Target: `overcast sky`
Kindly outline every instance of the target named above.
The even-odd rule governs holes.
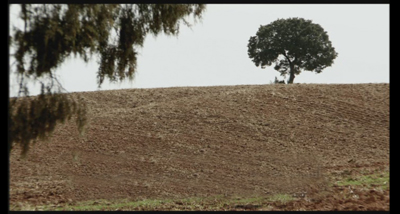
[[[105,80],[100,90],[131,88],[149,88],[187,86],[197,86],[269,84],[276,77],[283,78],[272,66],[262,69],[256,66],[249,58],[247,52],[247,46],[249,38],[255,35],[260,25],[266,25],[280,18],[300,17],[321,25],[328,34],[330,40],[338,55],[332,66],[325,69],[319,75],[314,72],[304,71],[294,79],[294,83],[389,83],[389,4],[297,4],[209,4],[201,22],[197,23],[190,29],[182,25],[178,37],[160,35],[156,38],[150,35],[146,38],[143,48],[139,49],[137,72],[133,82],[126,81],[122,83],[112,84]],[[97,59],[93,58],[91,63],[86,64],[81,60],[71,57],[59,69],[57,73],[65,89],[70,92],[98,90],[96,77],[98,68]],[[11,74],[10,79],[10,96],[15,96],[17,89],[15,79]],[[12,5],[10,15],[11,24],[15,23],[16,5]],[[37,86],[31,88],[30,94],[34,95],[40,92]]]

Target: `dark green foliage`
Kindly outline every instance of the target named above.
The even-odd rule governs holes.
[[[112,80],[122,80],[126,77],[132,77],[136,67],[136,56],[135,47],[141,47],[148,32],[156,35],[163,32],[169,35],[176,35],[179,31],[179,21],[189,24],[184,18],[192,13],[195,17],[200,17],[205,7],[204,5],[182,5],[176,4],[172,5],[156,4],[126,5],[95,4],[63,5],[52,4],[50,5],[21,5],[21,17],[24,21],[24,29],[16,29],[14,36],[15,54],[18,73],[26,73],[40,77],[46,73],[51,73],[68,57],[72,54],[77,55],[88,61],[91,54],[99,54],[101,58],[98,74],[98,84],[101,85],[105,76]],[[116,38],[111,38],[111,32],[117,34]],[[24,61],[25,56],[29,56],[29,62]]]
[[[279,19],[268,25],[261,26],[255,36],[250,37],[248,45],[248,54],[256,66],[261,66],[262,69],[266,66],[270,66],[275,63],[274,69],[280,72],[282,76],[291,75],[287,83],[293,83],[295,75],[300,74],[301,70],[313,71],[320,73],[325,68],[332,65],[334,60],[338,56],[326,32],[320,25],[312,23],[310,20],[306,20],[302,18],[290,18],[288,19]]]
[[[39,81],[42,85],[42,93],[36,98],[25,98],[20,101],[11,98],[9,106],[9,145],[11,149],[15,143],[21,145],[25,153],[29,147],[29,142],[39,138],[43,138],[53,131],[57,122],[63,122],[74,114],[77,114],[77,121],[86,121],[86,116],[84,104],[71,98],[66,94],[61,94],[61,86],[55,76],[56,68],[72,55],[88,62],[93,54],[100,56],[97,79],[99,88],[106,77],[111,81],[121,81],[127,78],[132,79],[136,70],[136,53],[135,48],[143,46],[145,38],[148,33],[156,35],[163,32],[168,35],[178,35],[180,22],[190,26],[189,22],[184,19],[191,14],[195,19],[200,18],[205,9],[205,5],[199,4],[123,4],[70,4],[66,5],[54,4],[39,5],[21,4],[20,18],[24,24],[22,29],[14,27],[14,33],[9,38],[9,43],[16,51],[10,55],[14,56],[16,70],[11,72],[16,72],[20,88],[19,95],[24,96],[30,95],[26,85],[27,81]],[[84,122],[78,122],[78,128],[82,130]],[[60,90],[54,90],[57,85]]]
[[[86,112],[86,107],[84,102],[76,100],[62,93],[51,93],[50,88],[47,88],[47,92],[44,92],[44,85],[42,85],[42,92],[39,96],[33,97],[11,98],[9,104],[9,142],[14,142],[19,144],[22,148],[22,155],[25,155],[29,148],[29,144],[31,141],[35,142],[37,138],[43,140],[48,138],[49,134],[51,134],[55,128],[58,121],[63,123],[67,120],[71,119],[72,115],[75,114],[76,120],[76,124],[80,133],[82,134],[87,121]],[[9,148],[10,152],[14,145],[11,143]]]

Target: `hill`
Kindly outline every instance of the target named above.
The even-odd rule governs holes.
[[[72,96],[80,95],[88,104],[89,123],[84,137],[80,137],[72,121],[57,127],[49,142],[39,142],[32,148],[25,160],[20,159],[18,149],[13,150],[10,159],[10,204],[29,201],[34,204],[59,203],[87,200],[128,198],[132,200],[169,198],[204,197],[215,195],[265,195],[284,192],[291,193],[325,189],[330,176],[336,172],[385,168],[389,167],[389,84],[304,84],[282,85],[266,85],[162,88],[156,89],[134,89],[73,93]]]

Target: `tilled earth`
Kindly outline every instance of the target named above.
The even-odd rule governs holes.
[[[306,191],[311,200],[298,200],[286,203],[283,208],[275,202],[274,210],[389,210],[389,191],[355,190],[358,198],[343,199],[335,196],[337,191],[343,193],[345,187],[328,185],[335,171],[373,169],[387,169],[389,165],[389,84],[295,84],[290,85],[269,85],[135,89],[74,93],[70,96],[81,96],[88,105],[89,123],[84,137],[79,135],[73,121],[58,125],[50,140],[37,142],[30,150],[26,159],[21,159],[18,147],[11,152],[9,168],[10,188],[9,198],[10,208],[26,202],[32,205],[62,204],[101,199],[127,199],[131,200],[154,199],[180,199],[188,197],[207,197],[215,195],[250,197],[256,195],[269,195],[277,193],[298,194]],[[324,195],[317,192],[329,192]]]

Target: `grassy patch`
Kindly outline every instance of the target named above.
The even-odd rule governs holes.
[[[50,205],[35,207],[35,210],[74,211],[104,211],[127,210],[228,210],[236,208],[242,205],[253,205],[260,206],[264,203],[269,201],[272,202],[278,201],[285,203],[291,200],[295,200],[289,195],[283,194],[277,194],[270,197],[259,197],[235,198],[226,197],[219,195],[205,198],[197,197],[175,200],[170,199],[156,200],[147,199],[140,201],[117,200],[111,201],[106,200],[86,201],[71,205],[58,206]]]
[[[383,172],[375,173],[373,174],[350,177],[345,178],[336,182],[337,185],[342,186],[365,186],[369,188],[372,187],[377,187],[382,189],[383,190],[387,190],[389,187],[389,171],[385,171]]]
[[[291,195],[285,194],[277,194],[275,195],[274,195],[268,198],[269,201],[278,201],[282,203],[286,203],[290,201],[295,200]]]

